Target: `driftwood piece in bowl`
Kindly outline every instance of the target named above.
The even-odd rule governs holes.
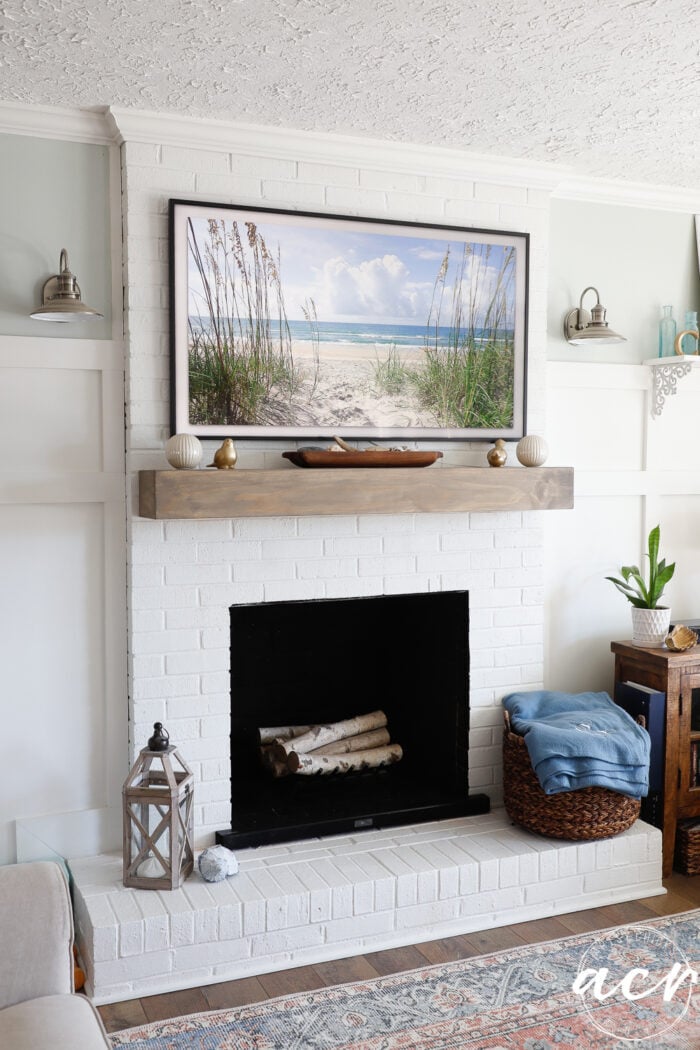
[[[439,451],[398,451],[387,449],[372,449],[348,451],[338,451],[307,449],[283,452],[282,456],[297,466],[311,468],[351,468],[424,467],[432,464],[444,454]]]

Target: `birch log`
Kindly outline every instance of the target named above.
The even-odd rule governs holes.
[[[388,729],[381,728],[373,731],[363,733],[327,744],[308,753],[314,755],[341,754],[370,749],[390,744],[390,735]]]
[[[312,726],[309,731],[293,740],[276,739],[275,744],[275,755],[279,761],[285,761],[293,750],[297,754],[313,751],[324,745],[382,727],[387,726],[387,717],[383,711],[379,710],[365,715],[358,716],[332,724]]]
[[[287,740],[301,736],[307,733],[312,727],[308,725],[304,726],[294,726],[262,727],[258,728],[259,740],[261,745],[271,744],[277,739]]]
[[[389,744],[389,745],[341,755],[333,754],[301,753],[293,752],[289,755],[288,764],[290,772],[305,775],[343,773],[368,769],[376,769],[393,764],[401,760],[403,753],[400,744]]]

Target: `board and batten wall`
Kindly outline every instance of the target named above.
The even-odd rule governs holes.
[[[14,861],[16,820],[100,808],[113,801],[127,769],[127,717],[125,659],[124,367],[120,309],[113,311],[113,274],[121,287],[120,238],[116,238],[116,267],[111,203],[118,150],[99,145],[6,134],[0,135],[0,248],[3,278],[0,308],[0,632],[3,672],[0,733],[0,864]],[[105,315],[103,319],[73,324],[35,321],[27,315],[39,305],[42,282],[57,270],[62,247],[79,281],[84,300]]]
[[[550,272],[548,301],[547,436],[550,446],[550,464],[565,463],[575,467],[575,509],[545,515],[546,595],[545,678],[549,688],[611,690],[614,665],[609,641],[631,637],[630,605],[604,577],[618,574],[621,564],[641,564],[649,530],[660,523],[662,555],[678,566],[664,596],[675,619],[700,619],[700,476],[694,457],[700,394],[700,366],[678,381],[675,395],[667,397],[661,415],[651,417],[652,370],[642,362],[658,355],[658,322],[663,304],[671,304],[680,323],[687,309],[700,311],[700,280],[694,216],[688,213],[553,199],[550,211]],[[597,287],[612,327],[627,337],[627,342],[591,350],[566,344],[561,331],[563,318],[589,284]],[[596,302],[590,292],[584,305]]]
[[[110,147],[86,143],[39,138],[23,135],[0,134],[0,248],[3,260],[3,279],[0,294],[0,333],[4,335],[109,340],[114,336],[112,325],[113,271],[121,284],[119,268],[112,265],[112,217],[109,198]],[[105,316],[81,323],[37,322],[28,315],[40,305],[42,285],[47,278],[58,271],[60,254],[63,247],[67,251],[72,272],[77,276],[83,300]],[[121,338],[121,316],[114,316],[117,338]]]
[[[11,275],[0,296],[0,492],[2,608],[0,626],[5,670],[0,741],[0,864],[14,860],[14,821],[115,804],[127,764],[123,386],[121,331],[121,217],[117,148],[21,135],[0,136],[0,241],[4,273]],[[608,641],[629,634],[627,605],[602,578],[624,561],[640,557],[647,526],[662,521],[664,551],[680,566],[669,592],[676,616],[695,616],[699,577],[697,533],[700,489],[692,458],[700,373],[684,379],[659,420],[648,417],[649,373],[636,362],[655,354],[656,310],[667,300],[681,310],[699,298],[691,214],[552,199],[550,205],[548,338],[545,389],[537,392],[541,408],[546,397],[549,463],[575,466],[576,505],[573,511],[547,512],[545,521],[545,685],[555,689],[609,688],[612,669]],[[61,247],[66,247],[86,301],[102,310],[106,320],[70,329],[28,320],[44,278],[55,271]],[[633,338],[621,349],[576,352],[559,337],[561,317],[588,283],[598,285],[612,324]],[[395,218],[405,218],[398,196]],[[140,251],[137,237],[127,250]]]

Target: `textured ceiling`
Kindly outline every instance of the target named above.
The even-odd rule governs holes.
[[[700,8],[698,0],[485,0],[155,0],[0,0],[0,101],[69,106],[116,106],[440,146],[569,165],[579,174],[696,188],[700,185]]]

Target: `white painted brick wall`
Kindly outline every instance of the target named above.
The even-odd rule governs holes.
[[[161,523],[130,517],[130,621],[132,754],[145,744],[155,719],[167,719],[168,729],[197,778],[195,821],[198,845],[210,843],[215,830],[228,824],[228,607],[234,603],[339,597],[450,589],[469,589],[471,614],[471,791],[487,790],[495,804],[501,800],[500,699],[507,690],[541,685],[543,654],[542,562],[543,527],[538,513],[481,513],[250,519]],[[178,197],[423,222],[452,223],[530,232],[529,431],[543,428],[548,196],[541,188],[463,178],[444,177],[426,149],[420,173],[311,161],[303,153],[271,156],[268,143],[261,138],[261,156],[127,141],[122,148],[126,238],[125,277],[128,307],[128,425],[133,501],[136,469],[167,466],[162,451],[168,431],[168,198]],[[284,441],[239,442],[240,468],[280,467]],[[449,444],[441,464],[484,463],[485,445]],[[429,888],[412,874],[396,872],[401,901],[422,904]],[[344,898],[329,879],[334,922],[350,918]],[[243,908],[251,934],[263,919],[254,897]],[[330,908],[328,893],[316,885],[313,908],[320,917]],[[157,922],[149,934],[156,943],[161,927]],[[468,864],[459,877],[468,880]]]

